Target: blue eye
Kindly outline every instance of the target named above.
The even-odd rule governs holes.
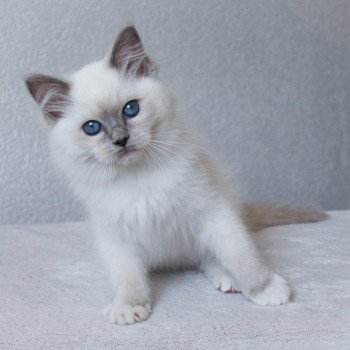
[[[91,136],[95,135],[99,133],[101,129],[101,123],[97,121],[93,120],[89,120],[91,121],[86,122],[82,127],[84,131],[87,135]]]
[[[128,118],[132,118],[136,116],[138,114],[140,107],[139,109],[139,104],[137,100],[131,100],[124,105],[123,110],[123,115]]]

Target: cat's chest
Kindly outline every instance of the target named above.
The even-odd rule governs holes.
[[[149,267],[153,269],[166,265],[175,266],[194,264],[197,258],[193,254],[194,238],[190,233],[194,231],[195,212],[191,206],[192,202],[188,183],[165,177],[164,178],[150,179],[142,184],[134,183],[123,183],[123,186],[116,186],[96,199],[99,213],[103,216],[103,220],[108,221],[112,242],[115,238],[117,242],[124,241],[133,247]]]
[[[99,211],[106,215],[118,225],[128,225],[129,227],[150,229],[152,226],[157,227],[161,225],[165,222],[176,218],[182,211],[181,207],[184,207],[188,193],[185,182],[180,178],[173,178],[165,176],[155,176],[142,179],[138,181],[128,180],[121,181],[110,188],[106,188],[97,195],[95,202]]]

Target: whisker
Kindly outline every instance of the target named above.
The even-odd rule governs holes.
[[[201,163],[195,155],[179,147],[176,147],[177,148],[189,155],[190,155],[193,160],[198,164],[201,169],[204,176],[208,181],[209,177],[206,171]],[[178,156],[179,156],[178,153],[171,149],[164,146],[165,145],[169,146],[167,144],[161,145],[158,144],[157,146],[159,147],[163,147],[164,150],[167,150]],[[176,146],[172,146],[174,147]]]

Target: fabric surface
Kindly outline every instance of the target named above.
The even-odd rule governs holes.
[[[0,234],[0,350],[79,349],[240,349],[349,349],[350,339],[350,263],[349,259],[350,237],[350,211],[330,212],[331,218],[325,222],[314,224],[285,226],[268,229],[255,235],[258,244],[272,267],[288,278],[293,288],[293,299],[288,305],[277,307],[264,307],[255,305],[240,294],[223,294],[214,289],[202,273],[191,271],[155,275],[151,277],[154,297],[153,315],[145,322],[129,326],[113,325],[102,318],[101,311],[113,296],[100,261],[94,248],[93,237],[86,223],[74,223],[27,226],[1,226]]]

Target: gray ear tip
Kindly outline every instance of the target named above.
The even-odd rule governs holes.
[[[31,85],[41,77],[42,77],[41,75],[37,74],[30,74],[26,75],[23,79],[25,83],[27,86]]]
[[[138,32],[133,24],[129,24],[129,25],[125,27],[125,28],[120,31],[119,38],[124,36],[129,37],[135,38],[133,39],[139,41],[141,41],[140,36]]]
[[[134,24],[130,23],[132,24],[127,25],[123,30],[122,28],[122,32],[127,31],[137,32],[136,28],[135,28]]]
[[[36,89],[37,89],[44,77],[43,75],[39,74],[30,74],[24,77],[24,82],[30,94],[35,98]]]
[[[36,75],[34,74],[30,74],[24,77],[23,78],[24,83],[26,87],[31,94],[33,94],[34,82],[36,78]]]
[[[30,75],[27,75],[22,78],[24,82],[28,87],[29,83],[30,85],[32,81],[32,74],[28,74]]]
[[[38,104],[42,103],[45,96],[49,96],[49,99],[45,102],[49,106],[55,104],[61,103],[63,99],[63,96],[67,96],[64,99],[68,100],[69,90],[70,92],[70,86],[69,82],[61,79],[50,76],[39,74],[30,74],[24,78],[25,84],[29,92],[34,99]],[[53,114],[53,112],[50,113]]]

